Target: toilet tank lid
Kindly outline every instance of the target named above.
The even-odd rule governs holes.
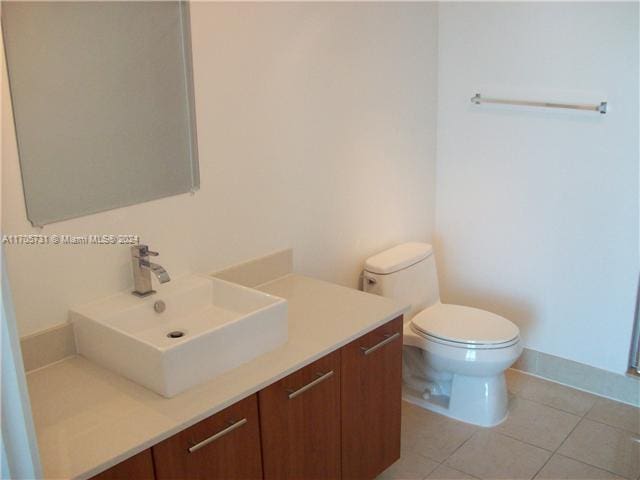
[[[377,254],[367,259],[365,263],[365,271],[377,274],[388,274],[396,272],[417,263],[431,255],[433,251],[431,244],[416,242],[409,242],[394,247]]]

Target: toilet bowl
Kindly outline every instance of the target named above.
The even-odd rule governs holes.
[[[502,422],[508,415],[508,398],[504,373],[520,356],[522,347],[517,326],[501,316],[476,308],[440,303],[435,263],[432,246],[422,243],[408,243],[393,248],[367,259],[364,274],[364,291],[396,298],[412,305],[404,320],[403,377],[403,397],[408,402],[459,420],[482,426],[493,426]]]

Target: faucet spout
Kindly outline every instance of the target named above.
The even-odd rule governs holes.
[[[147,261],[147,260],[140,259],[140,268],[147,269],[153,273],[161,284],[166,283],[170,281],[170,277],[168,273],[161,265]]]
[[[152,288],[151,277],[150,273],[153,272],[160,283],[165,283],[171,281],[167,272],[162,266],[149,261],[149,256],[158,256],[157,252],[150,251],[147,245],[136,245],[131,247],[131,257],[134,282],[135,287],[132,293],[137,296],[144,297],[156,293]]]

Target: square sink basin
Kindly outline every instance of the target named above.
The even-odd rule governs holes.
[[[156,294],[143,299],[134,296],[127,292],[72,309],[70,313],[79,354],[166,397],[171,397],[253,359],[286,343],[288,337],[287,300],[205,275],[187,275],[160,286]]]

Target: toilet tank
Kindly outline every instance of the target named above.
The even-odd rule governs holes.
[[[405,317],[405,321],[410,320],[416,313],[440,301],[436,265],[432,245],[424,243],[412,242],[399,245],[370,257],[366,260],[363,275],[363,289],[367,292],[395,299],[411,306]]]

